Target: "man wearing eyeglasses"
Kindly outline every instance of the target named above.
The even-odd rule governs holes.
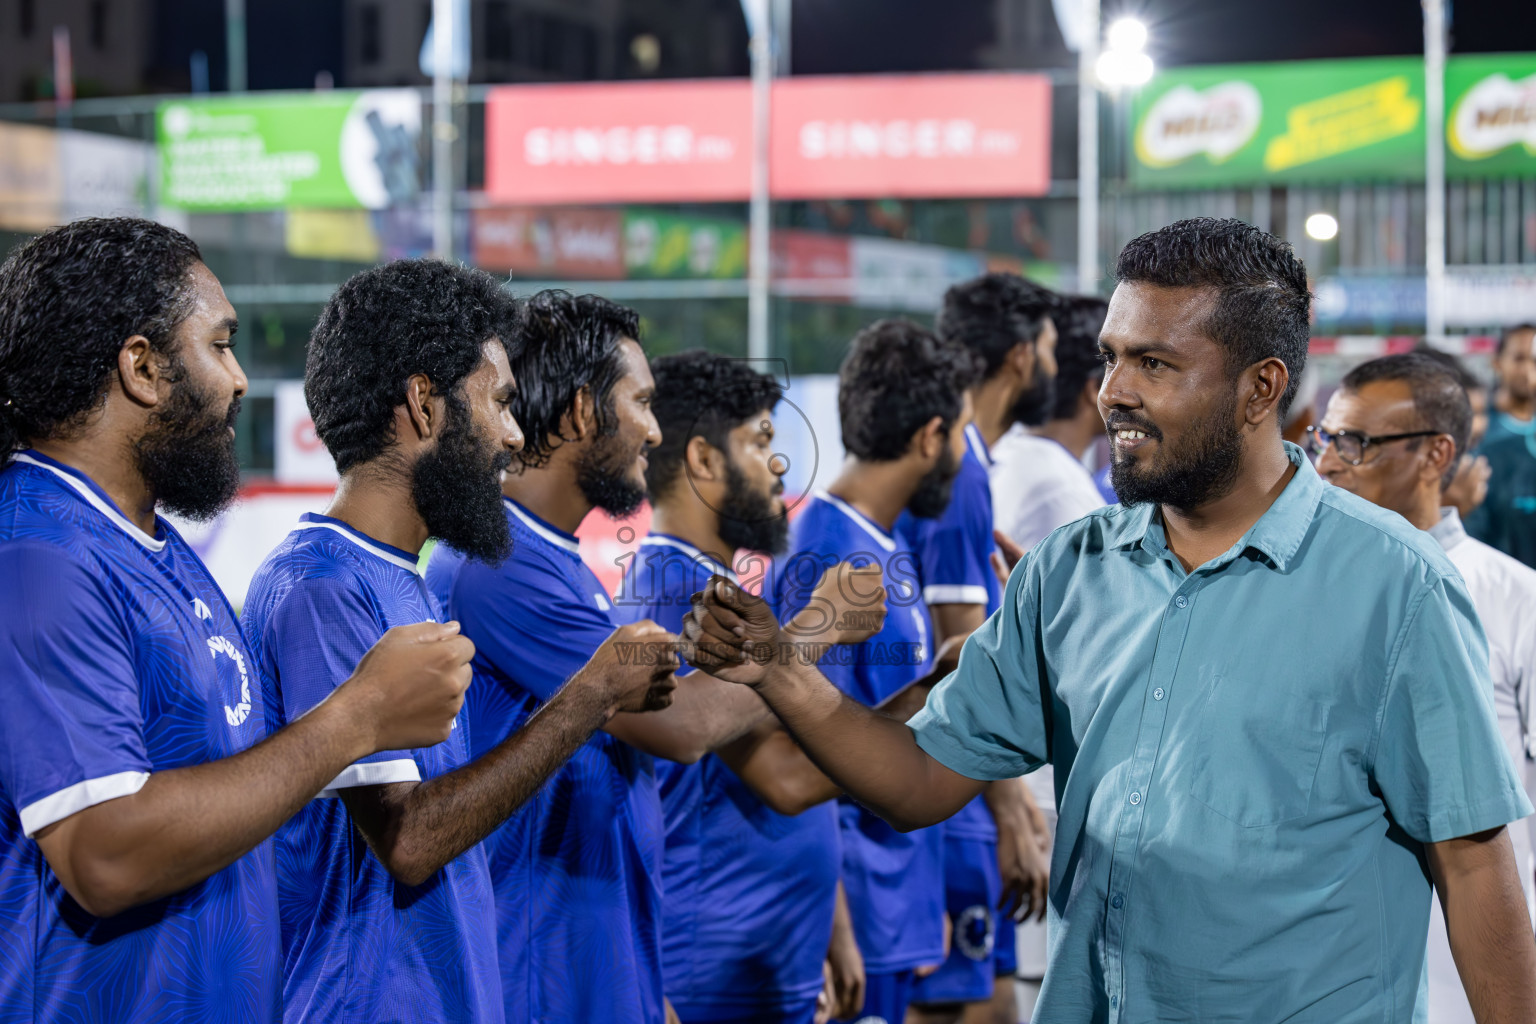
[[[1470,434],[1471,410],[1464,388],[1444,365],[1420,352],[1372,360],[1350,371],[1330,401],[1322,424],[1309,431],[1319,473],[1331,483],[1397,513],[1438,541],[1463,577],[1488,637],[1494,701],[1501,735],[1512,761],[1523,769],[1528,792],[1533,785],[1525,738],[1530,693],[1536,678],[1536,571],[1465,534],[1456,509],[1443,502],[1443,490],[1453,477]],[[1459,1024],[1475,1020],[1446,940],[1442,914],[1436,905],[1429,936],[1429,1010],[1433,1024]],[[1528,908],[1533,898],[1530,830],[1513,827],[1510,831]]]
[[[990,781],[1054,765],[1059,814],[1049,896],[1050,957],[1035,1019],[1120,1024],[1304,1021],[1363,1024],[1422,1019],[1421,987],[1433,886],[1444,902],[1450,942],[1480,1023],[1536,1020],[1536,948],[1506,827],[1532,810],[1496,729],[1484,635],[1461,577],[1435,541],[1397,516],[1327,484],[1280,428],[1306,360],[1310,312],[1306,272],[1285,242],[1234,219],[1181,221],[1130,241],[1122,251],[1100,345],[1106,369],[1098,400],[1110,434],[1114,484],[1123,504],[1094,512],[1042,539],[1013,570],[999,610],[965,642],[956,671],[937,684],[920,714],[902,724],[845,698],[811,666],[796,661],[768,607],[722,578],[713,581],[684,624],[693,662],[757,690],[812,759],[864,807],[906,830],[951,816]]]

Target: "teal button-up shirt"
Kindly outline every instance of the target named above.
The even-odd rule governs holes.
[[[949,768],[974,779],[998,780],[1054,764],[1059,817],[1051,874],[1050,961],[1034,1019],[1045,1022],[1408,1022],[1423,1014],[1420,990],[1432,893],[1422,845],[1497,827],[1532,812],[1495,725],[1486,642],[1464,585],[1432,537],[1385,510],[1323,483],[1298,447],[1286,445],[1297,472],[1273,505],[1233,548],[1188,574],[1169,550],[1154,506],[1107,508],[1058,530],[1032,550],[1010,579],[1001,609],[965,644],[957,671],[941,683],[910,725],[921,747]]]

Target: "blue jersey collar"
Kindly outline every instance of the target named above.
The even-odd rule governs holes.
[[[579,541],[576,536],[556,527],[539,517],[517,502],[504,496],[503,500],[506,507],[527,529],[548,542],[579,558],[580,554]]]
[[[370,537],[341,520],[316,513],[304,513],[294,531],[321,529],[333,531],[373,556],[419,575],[419,556]]]
[[[815,491],[814,497],[832,506],[848,517],[868,534],[888,553],[896,551],[897,545],[892,534],[885,530],[878,524],[841,499],[824,490]]]
[[[990,468],[993,462],[989,447],[975,423],[971,422],[966,425],[964,432],[970,450],[983,467]]]
[[[733,570],[702,550],[682,539],[672,535],[660,533],[652,533],[641,541],[641,547],[670,547],[687,555],[698,564],[708,569],[714,574],[723,576],[735,582],[737,578]]]
[[[164,536],[152,537],[129,520],[110,497],[88,476],[76,469],[59,462],[35,450],[28,449],[11,455],[13,461],[38,467],[50,472],[67,485],[88,503],[136,542],[148,550],[157,553],[163,550],[167,542]],[[164,527],[157,515],[157,534],[165,534]]]

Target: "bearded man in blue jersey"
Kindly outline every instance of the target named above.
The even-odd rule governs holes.
[[[581,558],[575,532],[593,508],[622,518],[644,502],[646,453],[661,440],[650,407],[655,385],[640,344],[637,313],[599,298],[546,291],[527,303],[522,349],[510,366],[520,385],[511,405],[526,438],[503,482],[504,508],[519,555],[494,567],[441,545],[431,556],[427,582],[484,648],[480,649],[468,703],[471,750],[477,754],[513,732],[591,657],[619,623],[611,600]],[[769,717],[761,701],[741,689],[698,672],[678,681],[672,706],[658,714],[618,714],[581,748],[538,795],[486,840],[497,910],[499,954],[507,1019],[555,1024],[660,1024],[664,1017],[660,944],[662,821],[652,756],[689,764]]]
[[[376,751],[432,745],[446,738],[461,704],[472,647],[452,625],[420,624],[393,630],[342,676],[331,700],[297,723],[274,733],[242,630],[203,562],[156,508],[194,519],[211,519],[230,503],[240,482],[232,432],[246,380],[232,351],[235,313],[191,239],[162,225],[131,218],[87,219],[48,231],[19,248],[0,269],[0,620],[0,933],[0,1021],[275,1022],[281,1018],[282,970],[274,863],[269,835],[350,764]]]
[[[692,765],[660,760],[656,765],[666,827],[662,944],[665,991],[683,1021],[693,1024],[738,1022],[810,1024],[821,1000],[838,1016],[856,1016],[863,1002],[863,969],[841,887],[835,787],[811,764],[776,723],[769,721]],[[645,477],[652,507],[651,530],[629,563],[614,605],[622,619],[650,618],[677,630],[697,593],[715,573],[760,586],[765,557],[784,553],[788,530],[781,457],[774,453],[774,410],[782,394],[777,382],[738,359],[696,350],[652,360],[656,391],[652,404],[663,439],[650,453]],[[802,643],[858,643],[876,632],[885,615],[878,568],[858,570],[844,562],[827,570],[813,604],[792,627]]]
[[[393,624],[442,617],[417,568],[429,535],[491,565],[507,558],[512,543],[501,504],[500,476],[523,440],[509,407],[516,387],[507,359],[520,343],[518,306],[497,280],[484,273],[429,259],[393,262],[353,276],[329,301],[310,340],[305,384],[317,434],[335,458],[342,481],[326,515],[307,514],[257,570],[244,617],[274,721],[296,719],[327,698],[362,650]],[[671,670],[615,655],[625,645],[672,639],[649,622],[618,630],[527,725],[471,760],[465,727],[432,748],[378,753],[349,767],[276,835],[288,1021],[501,1021],[503,1014],[491,883],[481,839],[513,812],[598,728],[617,713],[665,705]]]
[[[970,389],[979,370],[971,353],[908,321],[888,320],[875,323],[857,335],[839,372],[839,410],[846,461],[827,489],[814,492],[792,527],[788,555],[774,566],[771,597],[782,620],[788,621],[804,607],[821,570],[841,560],[880,568],[888,596],[888,612],[879,632],[859,645],[830,650],[821,662],[822,670],[845,694],[868,706],[879,705],[930,672],[934,664],[934,637],[921,590],[918,557],[894,527],[903,510],[928,519],[943,515],[966,446],[964,430],[972,415]],[[939,829],[901,834],[846,797],[840,803],[843,879],[868,980],[862,1021],[903,1022],[915,980],[947,959],[943,836]],[[901,720],[907,716],[885,707],[886,714]]]

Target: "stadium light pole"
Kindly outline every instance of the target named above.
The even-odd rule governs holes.
[[[1425,129],[1426,133],[1425,182],[1426,339],[1434,345],[1443,342],[1446,324],[1445,303],[1446,268],[1445,235],[1445,148],[1444,74],[1446,50],[1445,0],[1423,0],[1425,55]]]
[[[225,0],[227,67],[227,89],[229,93],[238,93],[246,91],[248,81],[247,64],[246,13],[246,0]]]
[[[453,0],[432,0],[433,52],[433,78],[432,163],[433,197],[432,239],[434,256],[446,260],[453,259],[453,143],[456,132],[451,110],[453,61],[457,27]]]
[[[1083,43],[1079,51],[1078,84],[1079,91],[1078,120],[1078,291],[1084,294],[1096,294],[1099,282],[1099,154],[1098,93],[1096,77],[1100,46],[1100,0],[1082,0]]]
[[[753,151],[749,213],[748,334],[748,356],[754,361],[767,359],[770,349],[770,185],[769,178],[771,91],[773,72],[773,21],[768,0],[740,0],[748,28],[752,91]]]

